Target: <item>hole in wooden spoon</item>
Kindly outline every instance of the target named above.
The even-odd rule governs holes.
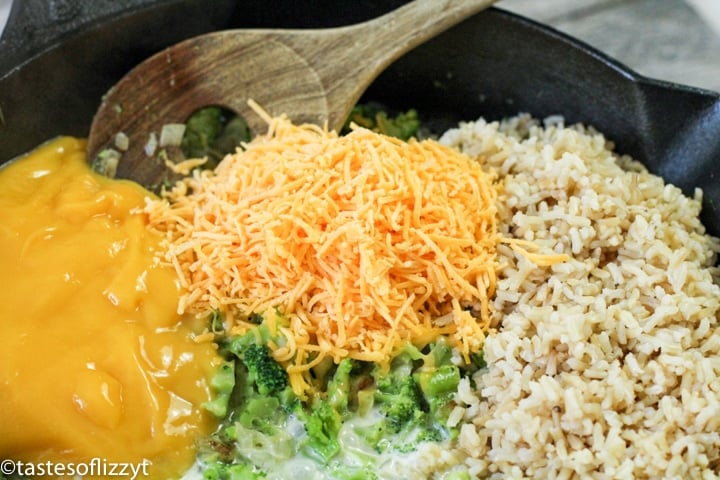
[[[242,116],[227,108],[219,106],[207,106],[199,109],[192,113],[185,123],[185,128],[180,145],[180,149],[184,158],[199,158],[208,157],[206,168],[213,168],[227,154],[234,153],[237,147],[251,139],[251,131],[246,120]]]

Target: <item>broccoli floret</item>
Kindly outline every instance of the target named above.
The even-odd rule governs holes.
[[[203,480],[256,480],[266,478],[266,474],[250,465],[244,464],[229,464],[218,462],[206,465],[203,471]]]
[[[431,426],[431,427],[421,429],[417,433],[415,439],[416,443],[427,442],[441,442],[447,438],[446,434],[440,429]]]
[[[345,126],[341,132],[348,133],[350,123],[354,123],[360,126],[382,134],[406,140],[416,135],[420,125],[417,110],[411,109],[404,113],[400,113],[392,118],[381,106],[370,103],[368,104],[360,104],[354,107],[350,114]]]
[[[476,370],[484,369],[487,365],[484,358],[484,350],[480,350],[474,353],[470,356],[472,363]]]
[[[198,110],[188,118],[184,135],[182,141],[181,146],[184,153],[188,158],[201,158],[209,155],[212,150],[213,143],[222,130],[224,121],[222,109],[218,107],[209,107]]]
[[[372,447],[379,451],[392,450],[402,452],[415,451],[420,444],[426,442],[441,442],[453,438],[455,432],[445,425],[460,379],[466,372],[455,365],[452,348],[441,338],[436,342],[426,346],[422,350],[412,345],[407,345],[393,361],[388,372],[377,368],[373,371],[374,383],[374,404],[384,416],[383,421],[357,428],[356,432]]]
[[[284,345],[284,338],[278,333],[277,324],[285,320],[280,313],[272,311],[263,313],[263,320],[244,335],[231,338],[223,337],[218,340],[226,358],[234,358],[236,372],[231,404],[211,453],[219,457],[224,465],[246,464],[253,466],[252,473],[261,470],[272,471],[274,465],[300,452],[324,466],[333,478],[344,480],[373,479],[374,460],[348,462],[345,454],[352,456],[361,451],[373,458],[367,447],[379,452],[392,451],[404,453],[416,451],[422,443],[451,441],[456,432],[445,425],[442,419],[447,418],[460,379],[477,369],[476,365],[463,365],[460,358],[443,338],[424,346],[406,345],[388,367],[350,359],[334,364],[330,358],[312,368],[314,393],[308,401],[302,402],[292,393],[287,372],[273,357],[269,345]],[[350,416],[363,416],[363,422],[351,423],[354,435],[368,443],[361,449],[342,452],[343,447],[339,438],[344,420]],[[296,427],[304,426],[305,434],[298,437]],[[229,382],[218,382],[225,389]],[[216,477],[220,480],[232,477]]]
[[[378,131],[387,135],[399,138],[403,140],[408,140],[416,134],[420,124],[416,110],[411,109],[404,113],[399,114],[393,118],[389,118],[386,112],[380,112],[375,116]]]
[[[384,440],[389,434],[386,420],[385,420],[368,425],[356,426],[355,431],[370,447],[379,452],[383,451],[388,444]]]
[[[315,457],[324,464],[338,454],[341,448],[337,437],[342,425],[342,419],[339,413],[327,402],[321,401],[309,413],[305,412],[300,412],[308,437],[307,448],[306,452],[312,457]]]
[[[241,142],[249,141],[251,137],[250,131],[246,121],[242,117],[222,108],[213,106],[200,109],[192,114],[186,122],[186,128],[180,146],[186,158],[198,158],[207,157],[209,161],[208,168],[213,168],[225,154],[234,152]]]
[[[421,399],[415,379],[411,375],[405,376],[400,376],[391,374],[385,377],[378,382],[375,398],[379,405],[381,410],[387,418],[392,431],[397,432],[418,420],[423,415],[422,408]]]
[[[221,344],[221,350],[225,352],[236,356],[242,358],[247,347],[251,345],[266,345],[268,341],[272,339],[274,340],[267,325],[261,324],[243,335],[231,337],[233,338],[225,339]]]
[[[374,397],[374,403],[383,417],[380,421],[356,428],[356,432],[373,448],[377,451],[384,451],[390,449],[398,451],[411,451],[416,449],[418,435],[425,429],[430,420],[424,408],[421,392],[412,373],[415,367],[415,363],[421,354],[415,347],[407,349],[393,360],[389,370],[385,371],[379,367],[375,368],[372,373],[375,382],[373,386]]]
[[[422,358],[422,363],[413,374],[420,388],[424,401],[427,405],[430,413],[436,421],[445,422],[451,410],[452,404],[461,377],[469,377],[478,370],[485,367],[482,350],[471,354],[469,363],[460,362],[458,357],[453,358],[453,351],[445,337],[440,337],[426,348],[426,352]]]
[[[252,136],[249,126],[245,119],[239,115],[234,116],[230,115],[222,130],[215,140],[214,145],[214,149],[220,152],[221,154],[232,153],[244,142],[250,141]]]
[[[269,470],[278,464],[286,461],[294,456],[297,450],[294,437],[284,429],[284,422],[272,427],[273,432],[267,433],[255,428],[246,428],[238,421],[232,427],[232,432],[237,458],[262,470]]]
[[[233,361],[228,361],[222,363],[211,381],[211,385],[215,392],[215,398],[212,400],[203,404],[204,408],[215,416],[220,418],[224,417],[227,413],[229,403],[232,392],[235,385],[235,366]]]
[[[414,375],[421,390],[425,400],[429,406],[432,415],[445,419],[449,413],[448,407],[453,399],[461,377],[459,368],[454,365],[444,365],[432,370],[421,370]]]
[[[422,371],[419,377],[423,379],[420,384],[423,392],[426,396],[438,396],[450,393],[451,394],[456,391],[460,378],[459,368],[453,365],[442,365],[428,375],[424,375]]]
[[[274,360],[268,347],[264,345],[250,344],[244,349],[243,353],[242,360],[248,370],[248,377],[251,382],[254,382],[257,387],[258,391],[261,395],[268,395],[279,392],[288,386],[288,375],[285,369]]]
[[[421,395],[415,379],[412,374],[414,367],[413,357],[412,353],[403,353],[393,360],[390,371],[384,374],[379,368],[374,371],[376,386],[374,399],[388,421],[389,431],[398,432],[402,429],[412,425],[423,415]]]
[[[253,396],[255,391],[264,396],[274,396],[280,399],[283,406],[288,409],[292,409],[297,399],[289,385],[289,378],[286,371],[273,357],[268,345],[271,342],[278,345],[284,344],[285,339],[277,333],[277,323],[285,320],[277,311],[270,311],[265,313],[263,321],[251,330],[243,335],[223,339],[220,343],[221,352],[227,356],[236,356],[247,373],[246,378],[240,378],[240,386],[244,388],[242,392],[238,392],[240,399]]]
[[[238,420],[243,427],[248,428],[252,428],[267,434],[273,434],[277,432],[278,428],[277,421],[278,413],[281,409],[280,401],[275,397],[256,396],[251,398],[246,401],[238,415]]]
[[[356,362],[351,359],[345,359],[333,368],[329,366],[323,367],[320,371],[321,377],[329,377],[324,393],[313,398],[311,406],[304,408],[299,406],[295,412],[303,423],[308,437],[304,450],[309,456],[325,464],[338,454],[341,448],[338,437],[344,417],[357,407],[358,382],[368,380],[369,376],[363,369],[364,364]],[[319,383],[325,384],[324,380]],[[366,476],[361,478],[372,478]]]
[[[347,411],[350,399],[351,391],[351,373],[353,369],[354,363],[351,359],[343,359],[338,365],[331,379],[328,383],[327,390],[327,400],[334,409],[342,414]]]

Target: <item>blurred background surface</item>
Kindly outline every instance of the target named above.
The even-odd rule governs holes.
[[[584,41],[646,76],[688,85],[720,91],[720,0],[501,0],[498,5],[506,9],[547,24]]]
[[[6,23],[9,13],[11,4],[11,0],[0,0],[0,32],[2,31]]]
[[[549,25],[584,41],[646,76],[697,87],[720,91],[720,0],[500,0],[497,6]],[[0,32],[5,26],[13,0],[0,0]],[[57,8],[57,0],[47,0],[48,8]]]

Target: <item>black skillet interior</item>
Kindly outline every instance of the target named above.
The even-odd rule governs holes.
[[[616,143],[618,150],[642,160],[651,170],[691,195],[696,186],[705,190],[703,219],[710,232],[720,236],[720,94],[646,79],[586,45],[536,23],[498,9],[491,9],[470,19],[402,58],[381,75],[366,93],[364,100],[376,100],[396,109],[416,108],[427,123],[439,130],[461,121],[481,117],[496,119],[525,111],[539,117],[561,113],[568,121],[593,125]],[[341,10],[334,1],[313,1],[155,0],[74,0],[57,1],[27,0],[17,3],[0,46],[0,162],[14,157],[59,134],[84,136],[103,93],[132,66],[163,47],[187,37],[217,29],[240,27],[327,27],[358,22],[381,14],[403,1],[368,0],[344,3]],[[70,21],[55,30],[31,28],[63,12]],[[54,14],[47,6],[55,5]]]

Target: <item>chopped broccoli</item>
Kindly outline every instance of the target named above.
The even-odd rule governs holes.
[[[237,115],[230,111],[219,107],[212,106],[200,109],[192,114],[186,121],[186,126],[181,145],[182,153],[188,158],[200,158],[207,157],[209,161],[208,167],[213,168],[225,154],[234,152],[241,142],[249,141],[251,136],[247,123],[242,116]]]
[[[453,355],[453,350],[442,337],[421,349],[409,344],[394,359],[387,372],[377,367],[373,370],[374,386],[373,402],[383,417],[383,421],[359,426],[356,431],[369,445],[378,451],[391,450],[401,452],[415,451],[422,442],[441,442],[453,438],[458,433],[446,426],[446,420],[453,406],[453,401],[460,379],[470,371],[475,371],[477,367],[460,367],[454,364],[457,360]]]
[[[243,357],[244,351],[248,346],[257,344],[264,345],[272,338],[269,328],[265,324],[260,324],[252,330],[243,335],[235,336],[224,340],[221,344],[221,350],[241,358]]]
[[[420,384],[423,392],[426,396],[438,396],[450,393],[454,393],[457,389],[458,383],[460,379],[460,375],[459,368],[453,365],[442,365],[428,375],[424,375],[422,371],[419,377],[423,380]]]
[[[419,426],[396,437],[385,441],[382,447],[386,449],[390,448],[395,451],[402,453],[407,453],[416,451],[421,443],[429,442],[438,443],[448,438],[448,435],[438,427],[432,424],[428,425]]]
[[[338,440],[338,436],[342,423],[342,419],[339,413],[327,402],[321,401],[317,406],[308,413],[302,411],[301,415],[308,437],[307,448],[306,452],[312,457],[316,458],[324,464],[340,452],[340,444]]]
[[[186,157],[191,158],[200,158],[208,156],[216,139],[222,130],[224,121],[222,108],[216,107],[208,107],[199,110],[192,114],[186,121],[186,129],[182,139],[181,147]]]
[[[224,332],[225,328],[224,326],[222,313],[218,310],[214,310],[211,314],[209,320],[209,331],[215,334],[220,334]]]
[[[267,433],[251,428],[247,428],[237,422],[231,428],[238,457],[254,466],[260,470],[267,471],[276,465],[293,457],[297,452],[294,438],[286,431],[278,426],[273,433]]]
[[[385,372],[378,368],[373,372],[375,379],[375,393],[374,398],[380,409],[387,418],[390,431],[397,433],[402,429],[412,424],[422,416],[422,406],[420,392],[412,373],[414,369],[414,350],[409,350],[397,356],[393,361],[389,371]]]
[[[351,122],[363,127],[385,135],[392,136],[403,140],[407,140],[416,135],[420,125],[417,112],[413,108],[404,113],[400,113],[393,117],[389,117],[387,113],[381,106],[372,103],[356,105],[351,112],[344,128],[342,132],[347,133]]]
[[[259,344],[266,345],[270,342],[279,345],[285,344],[285,339],[278,331],[278,326],[281,325],[287,326],[287,320],[281,313],[274,309],[271,309],[262,313],[254,312],[248,315],[247,320],[255,326],[242,335],[224,338],[219,341],[221,352],[241,357],[243,351],[248,345],[255,344]]]
[[[298,401],[289,385],[287,372],[273,357],[267,344],[271,341],[280,345],[283,340],[272,333],[277,332],[276,324],[282,320],[274,310],[268,317],[272,322],[263,322],[244,335],[229,338],[224,331],[216,339],[220,347],[220,352],[227,360],[213,380],[213,386],[220,394],[204,407],[224,419],[221,426],[201,447],[199,458],[205,469],[206,478],[216,478],[224,480],[264,478],[263,471],[280,461],[295,455],[295,439],[284,430],[288,416]],[[222,321],[221,314],[213,314],[211,318],[211,325]]]
[[[224,127],[215,140],[214,145],[215,150],[221,153],[233,153],[238,146],[243,142],[248,142],[251,138],[251,132],[247,123],[241,115],[229,116],[229,117]]]
[[[474,367],[479,370],[484,368],[487,366],[484,357],[484,352],[483,350],[479,350],[479,351],[472,354],[471,355],[471,361]]]
[[[447,438],[446,434],[440,429],[433,426],[431,426],[418,431],[415,440],[417,443],[426,442],[441,442]]]
[[[292,411],[299,402],[290,385],[287,372],[272,356],[268,347],[263,344],[246,342],[247,338],[241,340],[236,343],[234,338],[228,351],[233,352],[237,359],[236,374],[236,387],[233,392],[234,402],[240,410],[251,403],[256,397],[263,398],[275,398],[279,403],[279,408],[287,412]]]
[[[452,365],[443,365],[433,370],[422,370],[414,375],[425,399],[429,406],[431,414],[442,420],[446,419],[449,413],[448,407],[453,399],[461,377],[459,367]]]
[[[275,310],[251,315],[254,326],[245,335],[230,337],[224,331],[216,336],[221,352],[228,360],[213,382],[213,388],[229,396],[205,407],[217,414],[224,414],[223,423],[199,457],[202,465],[208,465],[204,475],[207,480],[227,480],[263,477],[263,471],[272,477],[275,466],[300,453],[335,478],[340,480],[373,479],[377,455],[383,452],[409,453],[417,450],[422,443],[451,441],[457,433],[445,425],[459,381],[479,368],[478,364],[464,365],[458,355],[443,338],[422,347],[407,344],[388,367],[346,358],[336,365],[331,358],[313,367],[312,374],[316,391],[309,400],[302,402],[293,393],[287,372],[273,357],[269,345],[284,345],[285,339],[276,327],[288,321]],[[358,418],[358,422],[349,423],[346,431],[343,423],[349,418]],[[211,324],[217,325],[223,318],[213,318]]]
[[[277,323],[285,321],[283,317],[275,310],[264,313],[262,322],[243,335],[223,339],[219,342],[221,353],[227,356],[236,357],[247,372],[243,384],[246,388],[245,396],[253,396],[253,388],[262,396],[275,396],[283,400],[283,405],[289,407],[296,399],[289,385],[289,379],[286,370],[273,357],[267,343],[271,342],[281,346],[285,340],[277,332]],[[255,313],[253,318],[258,319]]]
[[[274,434],[278,431],[277,421],[278,413],[281,409],[280,401],[274,397],[255,396],[247,400],[238,415],[238,420],[241,425],[246,428],[252,428],[261,432],[269,434]]]
[[[416,381],[411,375],[399,375],[391,374],[378,380],[375,396],[376,401],[378,402],[381,410],[388,420],[392,431],[397,432],[418,420],[422,413],[422,408],[421,399]]]
[[[371,424],[362,425],[355,430],[375,450],[381,452],[389,449],[400,452],[407,452],[416,450],[419,443],[426,441],[440,441],[446,437],[435,427],[433,419],[429,416],[421,391],[413,373],[417,365],[424,356],[415,346],[409,346],[394,359],[388,371],[376,367],[373,371],[374,383],[373,387],[374,395],[373,399],[378,411],[382,416],[382,420]]]
[[[217,417],[222,418],[227,414],[228,406],[233,389],[235,385],[235,366],[233,361],[226,361],[221,364],[217,372],[211,380],[211,386],[214,390],[216,394],[214,399],[202,405],[205,409]]]
[[[279,392],[288,386],[288,375],[285,369],[274,360],[268,347],[264,345],[250,344],[244,349],[242,361],[247,368],[250,381],[254,382],[257,387],[258,391],[261,395],[268,395]]]
[[[411,109],[404,113],[399,114],[393,118],[389,118],[386,112],[379,112],[376,116],[376,129],[384,134],[402,139],[407,140],[416,134],[419,126],[419,122],[416,111]]]
[[[295,453],[295,440],[284,428],[290,411],[298,402],[289,385],[287,372],[275,361],[266,343],[271,339],[270,329],[265,325],[261,325],[245,335],[222,340],[221,351],[229,359],[226,365],[235,367],[231,372],[223,370],[224,375],[216,377],[218,386],[224,391],[232,385],[226,412],[221,426],[202,449],[199,457],[203,465],[208,466],[204,470],[205,478],[225,480],[265,478],[264,471],[276,464],[292,457]]]
[[[206,465],[203,471],[203,480],[256,480],[266,478],[266,474],[247,464],[227,464],[218,462]]]
[[[353,368],[353,361],[350,359],[344,359],[338,365],[327,387],[327,399],[331,406],[340,413],[344,413],[347,411],[351,393],[351,380],[350,375]]]

